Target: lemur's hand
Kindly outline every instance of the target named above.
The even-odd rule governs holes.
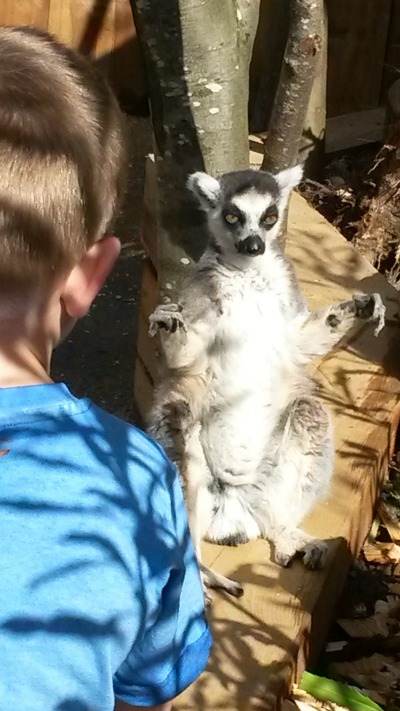
[[[149,334],[152,338],[162,329],[169,333],[174,333],[177,331],[186,331],[184,320],[182,314],[182,307],[178,304],[163,304],[158,306],[149,318]]]
[[[384,327],[385,323],[385,316],[386,308],[379,293],[367,294],[353,294],[353,300],[356,306],[356,315],[360,318],[369,321],[377,321],[377,325],[374,331],[374,335],[377,336]]]
[[[377,336],[385,324],[385,312],[386,310],[381,297],[378,293],[368,294],[361,293],[359,294],[354,294],[352,300],[339,303],[331,308],[326,320],[331,329],[335,330],[338,329],[342,330],[348,321],[349,327],[356,319],[367,322],[378,322],[373,334]]]

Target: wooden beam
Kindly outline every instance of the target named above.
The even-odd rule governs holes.
[[[385,107],[379,107],[377,108],[334,117],[327,120],[326,132],[325,149],[326,153],[328,153],[382,141],[384,131],[385,113]]]
[[[327,0],[329,27],[327,95],[327,114],[329,118],[336,116],[377,107],[380,100],[381,86],[392,4],[392,0],[353,0]]]
[[[385,109],[383,106],[376,108],[357,112],[334,117],[327,119],[326,123],[325,142],[325,153],[330,153],[382,141],[383,140],[385,119]],[[254,159],[252,165],[259,167],[262,161],[258,159],[256,153],[262,157],[263,151],[263,139],[264,141],[268,133],[264,132],[258,134],[249,136],[249,140],[251,155],[251,159]]]

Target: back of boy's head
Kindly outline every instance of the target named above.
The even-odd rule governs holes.
[[[51,283],[53,277],[75,265],[92,244],[107,233],[123,188],[124,150],[122,136],[122,118],[115,99],[105,81],[88,62],[44,33],[30,29],[0,27],[0,295],[22,294],[41,284]]]

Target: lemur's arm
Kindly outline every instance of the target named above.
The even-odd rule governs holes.
[[[301,352],[307,359],[326,354],[344,338],[353,334],[363,325],[368,322],[378,322],[375,331],[376,336],[384,326],[385,307],[379,294],[355,294],[352,300],[339,303],[323,309],[309,313],[303,319],[300,323],[299,336],[299,344]]]
[[[186,369],[199,371],[203,369],[206,360],[208,347],[213,333],[213,315],[211,311],[209,319],[197,317],[184,307],[176,304],[159,305],[149,319],[150,325],[148,333],[152,336],[159,333],[167,365],[170,369]]]

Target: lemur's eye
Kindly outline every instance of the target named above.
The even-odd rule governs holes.
[[[276,223],[278,218],[277,214],[269,214],[271,215],[266,215],[262,221],[262,224],[267,227],[271,227],[272,226]]]
[[[233,213],[229,213],[225,215],[225,220],[228,224],[232,225],[236,224],[239,220],[239,217]]]

